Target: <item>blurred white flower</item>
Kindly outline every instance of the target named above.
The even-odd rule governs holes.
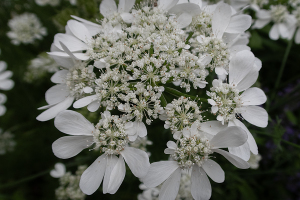
[[[45,27],[43,27],[40,21],[36,15],[32,13],[25,13],[20,15],[14,16],[10,21],[9,19],[8,26],[10,27],[11,31],[8,32],[7,35],[11,40],[12,44],[18,45],[22,43],[25,44],[32,44],[37,39],[41,40],[43,37],[47,35],[47,31]]]
[[[250,159],[248,161],[249,164],[251,169],[258,169],[259,167],[259,163],[262,158],[260,154],[258,154],[256,155],[251,153]]]
[[[60,163],[56,163],[54,169],[50,171],[50,175],[55,178],[59,178],[63,176],[66,172],[66,168],[64,164]]]
[[[3,155],[7,153],[8,152],[9,152],[13,151],[16,144],[16,143],[13,139],[14,135],[9,132],[3,132],[3,131],[0,127],[0,155]]]
[[[48,4],[52,6],[57,6],[60,2],[60,0],[35,0],[36,4],[40,6],[44,6]]]

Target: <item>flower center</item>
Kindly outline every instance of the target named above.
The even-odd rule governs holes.
[[[201,138],[194,136],[195,137],[187,138],[183,137],[183,138],[179,140],[179,144],[177,148],[175,149],[175,153],[171,155],[173,159],[177,161],[180,167],[186,169],[186,168],[190,168],[193,164],[198,164],[196,165],[200,166],[208,159],[210,154],[212,154],[211,147],[209,142],[207,138]]]

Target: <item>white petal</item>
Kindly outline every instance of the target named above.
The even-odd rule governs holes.
[[[222,67],[216,67],[215,69],[215,73],[218,75],[222,76],[223,75],[227,75],[228,74],[226,70]]]
[[[82,192],[88,195],[90,195],[94,193],[99,187],[103,179],[105,171],[106,171],[107,158],[105,154],[104,154],[100,156],[86,169],[81,176],[79,185]]]
[[[255,58],[252,52],[246,50],[236,53],[234,56],[231,60],[229,66],[229,83],[231,83],[237,85],[250,71],[253,67],[253,66],[255,59]]]
[[[229,147],[228,149],[230,153],[239,157],[246,161],[248,161],[250,157],[250,148],[248,142],[247,142],[242,145],[238,147]]]
[[[3,61],[0,61],[0,72],[4,71],[7,67],[7,63]]]
[[[87,108],[90,112],[94,112],[98,110],[100,106],[100,101],[95,101],[91,103],[90,103]]]
[[[168,141],[167,143],[167,147],[171,149],[176,149],[177,148],[177,144],[173,141]]]
[[[51,81],[54,83],[62,83],[66,82],[67,73],[70,71],[67,70],[61,70],[57,71],[51,78]]]
[[[6,107],[2,105],[0,105],[0,116],[3,116],[6,112]]]
[[[256,14],[256,16],[260,19],[271,19],[271,12],[263,9],[261,10],[259,10]]]
[[[71,17],[81,22],[83,22],[83,23],[89,31],[91,35],[95,35],[99,33],[100,33],[101,30],[101,26],[100,25],[89,21],[76,16],[71,15]]]
[[[290,33],[289,35],[289,31],[287,25],[283,23],[279,23],[278,25],[278,29],[280,34],[282,38],[286,38],[289,37]]]
[[[88,42],[89,39],[91,39],[91,36],[88,30],[82,23],[75,20],[69,20],[67,23],[68,26],[73,35],[74,35],[82,41],[87,42]]]
[[[238,83],[237,88],[239,91],[243,91],[247,89],[253,85],[256,81],[258,77],[259,73],[255,67],[253,67],[249,73]]]
[[[60,50],[64,50],[63,49],[61,45],[60,42],[63,42],[66,47],[72,52],[86,50],[88,48],[87,44],[84,43],[75,37],[70,35],[58,33],[59,34],[56,34],[54,38],[54,42],[55,46],[59,48]]]
[[[171,9],[173,7],[178,3],[178,0],[158,0],[158,8],[163,9],[161,10],[167,11]]]
[[[88,86],[84,88],[83,91],[84,93],[89,94],[93,92],[94,91],[93,88],[92,88]]]
[[[175,150],[174,149],[166,148],[164,151],[165,154],[174,154],[175,152]]]
[[[113,13],[117,12],[117,6],[114,0],[103,0],[100,5],[100,13],[105,17],[110,17],[108,16],[115,14]]]
[[[147,174],[142,180],[142,181],[148,188],[152,188],[157,186],[166,180],[175,170],[179,168],[179,167],[176,161],[159,161],[161,162],[156,162],[151,164],[149,170]]]
[[[278,24],[274,24],[271,29],[269,33],[269,37],[273,40],[278,40],[279,38],[279,29]]]
[[[211,145],[213,149],[218,148],[237,147],[242,145],[246,142],[248,137],[246,132],[241,128],[237,126],[230,126],[232,127],[227,127],[227,128],[221,131],[214,136],[210,142],[210,146]]]
[[[174,14],[178,15],[177,16],[183,13],[187,13],[193,16],[197,15],[201,13],[201,9],[200,9],[199,5],[192,3],[181,3],[183,4],[178,4],[170,9],[169,12],[169,13]]]
[[[214,120],[215,121],[210,121],[204,122],[200,124],[200,130],[204,132],[208,133],[212,135],[216,135],[217,133],[221,131],[225,128],[227,127],[223,125],[222,124],[222,123],[218,121]]]
[[[98,99],[97,95],[90,95],[92,96],[88,96],[80,99],[75,102],[74,101],[73,107],[76,108],[80,108],[84,107],[88,105],[94,101],[96,101]]]
[[[192,166],[191,183],[191,193],[194,199],[199,200],[209,200],[211,196],[212,188],[211,190],[211,185],[207,176],[203,169],[198,167],[195,163],[193,167]]]
[[[61,55],[53,55],[52,53],[56,54],[57,53],[51,52],[53,53],[49,52],[48,51],[48,55],[55,60],[55,61],[58,65],[63,67],[67,69],[68,69],[74,66],[74,62],[67,54],[63,54],[66,55],[62,57]]]
[[[70,96],[63,101],[53,106],[39,115],[36,119],[39,121],[47,121],[55,117],[56,117],[56,115],[62,111],[63,111],[69,108],[72,104],[74,100],[74,97],[70,97]]]
[[[5,103],[7,99],[6,95],[5,95],[1,93],[0,94],[0,104],[4,104]]]
[[[135,0],[119,0],[118,11],[120,13],[127,12],[127,13],[131,10],[135,3]]]
[[[0,80],[8,79],[12,77],[13,73],[10,71],[5,71],[1,73],[0,74]]]
[[[260,105],[265,103],[267,99],[267,98],[264,92],[259,88],[253,87],[248,89],[240,96],[242,101],[243,101],[243,105]]]
[[[113,168],[111,173],[109,182],[108,187],[107,193],[113,194],[116,193],[123,181],[126,173],[126,170],[124,160],[122,156],[120,155],[117,162]]]
[[[186,13],[182,13],[177,19],[177,21],[179,28],[184,28],[188,26],[192,21],[192,17],[191,15]]]
[[[57,129],[62,132],[67,134],[74,135],[92,135],[92,133],[95,129],[91,122],[88,121],[84,116],[77,112],[69,110],[67,110],[58,114],[55,119],[54,124]]]
[[[264,128],[265,127],[268,125],[268,114],[265,109],[262,108],[257,106],[246,106],[241,108],[241,113],[242,117],[250,123],[256,126]]]
[[[219,3],[215,10],[213,14],[212,21],[212,28],[213,32],[218,38],[222,38],[224,32],[229,24],[231,17],[231,9],[229,5],[223,3]]]
[[[248,138],[247,142],[249,145],[251,152],[256,155],[258,154],[258,148],[255,140],[252,135],[247,128],[240,120],[236,119],[232,120],[234,121],[229,121],[228,126],[238,126],[244,129],[246,132],[248,136]]]
[[[69,95],[69,89],[68,89],[66,84],[58,84],[54,86],[53,86],[46,91],[45,96],[46,102],[49,104],[56,104],[65,100]]]
[[[131,147],[125,147],[125,148],[122,152],[121,150],[121,154],[124,158],[127,164],[131,170],[134,175],[139,178],[140,178],[144,177],[147,173],[150,167],[149,158],[146,152],[142,151],[142,150]]]
[[[124,13],[120,14],[120,15],[125,23],[132,23],[134,19],[133,15],[129,13]]]
[[[173,172],[170,176],[163,184],[160,191],[159,196],[159,200],[174,200],[176,197],[177,196],[180,184],[181,176],[181,169],[179,168]]]
[[[50,175],[55,178],[59,178],[63,176],[65,174],[66,170],[65,165],[61,163],[57,163],[56,162],[55,167],[54,169],[50,171]]]
[[[257,28],[260,29],[267,25],[271,20],[269,19],[257,19],[254,24],[253,27],[253,28]]]
[[[216,113],[218,110],[218,106],[212,106],[211,111],[213,112],[211,113]]]
[[[248,162],[244,160],[243,159],[229,153],[229,152],[219,149],[214,149],[213,151],[218,153],[222,155],[235,166],[238,168],[242,169],[246,169],[250,167]]]
[[[9,79],[5,80],[0,80],[0,89],[3,90],[9,90],[13,88],[14,86],[14,81],[13,81]]]
[[[137,132],[140,137],[145,137],[147,134],[147,129],[144,123],[142,122],[136,122],[136,127],[137,125],[136,129],[137,127]],[[134,125],[135,127],[135,124]]]
[[[62,159],[67,159],[75,156],[83,150],[89,147],[93,144],[93,137],[91,136],[67,136],[57,139],[52,145],[52,149],[55,156]]]
[[[202,167],[208,176],[215,182],[220,183],[224,182],[225,178],[225,174],[223,170],[222,169],[219,164],[214,161],[210,159],[206,160],[202,166]]]
[[[110,192],[108,187],[109,185],[111,174],[113,169],[117,163],[118,162],[118,158],[114,155],[107,155],[107,160],[105,173],[103,183],[103,193],[105,194]]]
[[[225,31],[225,32],[232,33],[241,33],[247,30],[251,25],[251,16],[249,15],[242,14],[240,15],[236,15],[232,17],[231,16],[230,22],[228,26]]]

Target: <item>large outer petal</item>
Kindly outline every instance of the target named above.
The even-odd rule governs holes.
[[[221,131],[217,134],[211,139],[210,144],[211,145],[213,149],[219,148],[236,147],[243,145],[247,140],[248,137],[246,132],[240,127],[236,126],[230,126],[232,127],[227,127],[227,128]]]
[[[245,107],[240,108],[242,117],[250,123],[256,126],[264,128],[265,127],[268,125],[268,114],[265,109],[258,106],[245,106]]]
[[[236,119],[233,119],[235,120],[229,122],[228,125],[229,126],[238,126],[244,129],[246,132],[248,136],[248,138],[247,142],[249,145],[251,152],[256,155],[257,153],[258,155],[258,148],[255,140],[250,132],[247,128],[240,120]]]
[[[149,158],[146,152],[142,151],[142,150],[131,147],[125,147],[125,148],[122,152],[121,150],[121,154],[124,158],[127,164],[131,170],[134,175],[139,178],[143,178],[147,173],[150,167]]]
[[[4,80],[0,80],[0,89],[3,90],[9,90],[13,88],[14,86],[14,81],[10,80],[11,79],[8,79]]]
[[[251,16],[249,15],[242,14],[240,15],[236,15],[231,17],[230,22],[228,26],[225,31],[225,32],[232,33],[241,33],[247,30],[251,25]]]
[[[219,164],[214,161],[210,159],[206,160],[202,166],[203,169],[210,178],[215,182],[220,183],[224,182],[225,178],[225,174],[223,170],[220,166]]]
[[[229,83],[237,85],[250,71],[253,67],[255,59],[255,58],[252,52],[245,50],[243,51],[237,52],[231,60],[229,66]]]
[[[69,110],[67,110],[58,114],[55,119],[54,123],[56,128],[60,131],[67,134],[74,135],[92,135],[92,133],[95,129],[91,122],[88,121],[84,116],[77,112]]]
[[[183,13],[187,13],[193,16],[197,15],[201,13],[201,9],[200,8],[197,4],[191,3],[181,3],[183,4],[179,4],[173,7],[169,10],[169,13],[174,14],[178,15],[177,16]]]
[[[90,95],[92,96],[88,96],[80,99],[75,102],[74,101],[73,107],[76,108],[80,108],[84,107],[88,105],[99,98],[98,97],[97,95]]]
[[[114,155],[107,155],[107,160],[105,173],[103,183],[103,192],[104,194],[112,192],[109,189],[109,184],[112,171],[116,165],[118,161],[118,158]]]
[[[89,21],[73,15],[71,15],[71,17],[83,23],[89,31],[91,35],[95,35],[99,33],[100,33],[101,29],[101,26],[100,25]]]
[[[48,89],[45,94],[45,99],[48,104],[56,104],[61,102],[65,100],[69,95],[69,89],[68,89],[66,84],[57,84]]]
[[[271,29],[269,33],[269,37],[273,40],[278,40],[279,38],[279,25],[278,24],[274,24]]]
[[[237,86],[237,88],[240,92],[245,90],[251,87],[256,81],[259,75],[259,71],[255,68],[257,67],[255,65],[248,74],[241,80]]]
[[[119,156],[117,163],[115,165],[112,170],[108,186],[108,193],[112,194],[116,193],[123,181],[126,173],[126,169],[123,157],[121,156]]]
[[[264,92],[259,88],[253,87],[248,89],[240,96],[242,101],[243,101],[243,105],[260,105],[265,103],[267,99],[267,98]]]
[[[148,188],[152,188],[157,186],[166,180],[175,170],[179,168],[179,167],[176,161],[159,161],[161,162],[156,162],[151,164],[149,170],[147,174],[142,180],[142,181]]]
[[[114,0],[103,0],[100,5],[100,12],[104,17],[108,17],[116,12],[117,12],[117,6]]]
[[[179,28],[184,28],[188,26],[192,21],[192,15],[186,13],[182,13],[177,19],[178,24]]]
[[[60,42],[63,42],[71,52],[86,50],[88,48],[87,44],[84,43],[75,37],[70,35],[59,33],[57,34],[56,34],[54,38],[54,42],[55,46],[59,48],[60,50],[64,50],[63,49],[61,45]],[[73,21],[75,21],[74,19]]]
[[[79,185],[82,192],[88,195],[90,195],[94,193],[99,187],[103,179],[106,168],[107,159],[106,156],[108,156],[104,154],[100,156],[86,169],[81,176]]]
[[[52,75],[51,80],[54,84],[55,83],[59,84],[60,83],[64,83],[66,82],[66,78],[69,71],[67,70],[60,70],[56,72],[55,72],[53,76]]]
[[[158,0],[158,7],[163,10],[166,11],[168,11],[169,10],[177,4],[179,0]]]
[[[82,41],[87,42],[88,42],[89,39],[91,39],[91,35],[88,30],[83,24],[84,23],[79,22],[75,20],[69,20],[67,23],[68,26],[73,35],[74,35]]]
[[[191,183],[191,192],[194,199],[199,200],[206,200],[210,199],[212,190],[210,182],[205,172],[202,168],[199,168],[195,163],[193,167],[192,166]]]
[[[131,10],[135,3],[135,0],[119,0],[118,11],[120,13],[127,12],[128,14],[130,10]]]
[[[179,168],[173,172],[170,176],[163,184],[159,194],[159,200],[174,200],[176,197],[177,196],[180,184],[181,176],[181,169]]]
[[[230,153],[239,157],[246,161],[248,161],[250,158],[250,150],[249,143],[247,142],[242,145],[238,147],[229,147],[228,149]]]
[[[8,79],[12,77],[13,74],[12,71],[5,71],[1,73],[0,74],[0,80]]]
[[[52,149],[55,156],[59,158],[66,159],[76,156],[79,153],[84,149],[85,149],[89,147],[93,144],[93,137],[91,136],[67,136],[57,139],[52,145]]]
[[[221,121],[214,120],[213,121],[209,121],[201,123],[200,126],[200,130],[210,134],[212,135],[216,135],[219,132],[226,128],[227,127],[220,122]]]
[[[242,169],[246,169],[250,167],[248,162],[239,157],[236,156],[229,153],[229,152],[219,149],[214,149],[213,151],[222,155],[235,166],[238,168]]]
[[[229,24],[231,17],[231,10],[230,6],[224,3],[219,3],[215,10],[214,11],[212,19],[212,28],[213,32],[218,38],[222,38],[223,34],[227,28]]]
[[[63,101],[51,107],[47,110],[40,114],[36,119],[39,121],[47,121],[56,117],[58,113],[67,109],[71,106],[74,100],[74,97],[69,96]]]

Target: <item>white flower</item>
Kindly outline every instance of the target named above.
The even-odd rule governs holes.
[[[0,61],[0,90],[4,90],[6,91],[12,89],[14,85],[14,83],[10,78],[12,77],[13,73],[10,71],[6,70],[7,66],[6,62],[2,61]]]
[[[36,4],[40,6],[44,6],[48,4],[52,6],[57,6],[60,2],[60,0],[35,0]]]
[[[182,169],[192,169],[191,178],[191,193],[194,199],[199,199],[208,200],[211,195],[211,186],[206,174],[215,182],[220,183],[224,181],[225,177],[224,172],[221,167],[207,156],[215,152],[222,155],[238,168],[244,169],[249,168],[249,164],[240,158],[218,148],[226,148],[230,146],[239,146],[246,142],[247,138],[247,134],[239,127],[229,127],[219,132],[214,136],[201,131],[199,132],[196,125],[194,125],[190,129],[183,130],[183,136],[180,140],[179,147],[175,142],[169,141],[167,144],[168,147],[165,151],[165,153],[172,154],[172,158],[177,160],[175,161],[162,161],[151,164],[148,174],[142,180],[145,185],[150,188],[155,187],[163,182],[162,188],[159,194],[159,199],[167,199],[171,200],[176,198],[179,188]]]
[[[55,191],[56,198],[60,200],[67,200],[65,199],[72,200],[84,200],[86,196],[81,190],[79,186],[79,184],[80,178],[82,174],[87,167],[88,166],[82,165],[80,165],[74,175],[70,172],[67,172],[62,176],[59,178],[59,183],[60,185]]]
[[[147,172],[150,165],[147,153],[141,150],[126,146],[128,142],[127,135],[125,132],[125,122],[117,116],[111,116],[109,112],[105,112],[102,116],[102,118],[96,126],[92,124],[79,113],[72,111],[63,111],[57,115],[54,122],[56,126],[60,131],[73,136],[67,136],[60,138],[54,142],[52,146],[54,154],[59,158],[66,159],[75,156],[84,149],[88,148],[95,144],[95,148],[99,148],[102,155],[97,158],[94,163],[87,168],[82,175],[80,181],[80,188],[84,193],[89,195],[95,192],[98,188],[103,180],[103,193],[108,193],[113,194],[117,191],[124,179],[126,170],[124,160],[127,164],[135,176],[141,178],[146,175]]]
[[[31,13],[24,13],[24,14],[17,16],[13,17],[8,23],[9,28],[10,27],[11,31],[8,32],[7,35],[11,40],[13,44],[18,45],[21,43],[28,44],[32,44],[37,39],[41,40],[43,37],[47,35],[47,31],[45,27],[44,26],[43,28],[41,23],[35,14]]]
[[[13,139],[14,135],[9,132],[3,132],[3,131],[0,127],[0,155],[3,155],[7,153],[8,152],[9,152],[13,151],[16,144],[16,143]]]
[[[49,105],[43,106],[38,109],[48,109],[40,114],[36,119],[40,121],[45,121],[49,120],[53,118],[60,112],[69,108],[72,104],[74,100],[80,98],[86,94],[91,92],[91,87],[89,87],[93,85],[95,75],[93,72],[93,66],[87,66],[86,62],[70,60],[70,62],[63,63],[63,65],[66,69],[61,70],[57,72],[51,77],[51,81],[57,84],[46,91],[45,97],[46,101]],[[62,60],[67,62],[67,59]]]
[[[250,8],[256,12],[260,10],[263,6],[269,3],[269,0],[231,0],[230,3],[230,5],[238,11],[239,10],[244,8],[249,5],[249,9]]]
[[[50,175],[55,178],[59,178],[63,176],[63,174],[64,176],[66,172],[66,168],[64,164],[60,163],[56,163],[54,169],[50,171]]]
[[[248,139],[246,143],[239,147],[230,147],[229,152],[246,160],[250,159],[250,151],[256,155],[258,152],[256,142],[251,134],[244,124],[237,119],[236,120],[236,115],[240,115],[244,119],[250,123],[259,127],[266,127],[268,123],[268,115],[265,109],[258,106],[266,102],[266,96],[262,90],[256,87],[250,88],[256,81],[258,76],[257,66],[252,64],[255,60],[253,54],[248,51],[241,51],[232,58],[229,69],[229,83],[224,83],[220,80],[214,80],[211,92],[207,91],[208,96],[212,98],[207,100],[212,106],[211,112],[217,114],[217,120],[223,123],[228,123],[228,126],[239,126],[245,130],[248,135]]]
[[[296,20],[294,15],[289,14],[289,13],[286,6],[282,5],[272,5],[270,10],[265,10],[263,9],[257,12],[256,15],[258,19],[256,20],[254,26],[253,24],[253,28],[262,28],[267,24],[272,21],[274,24],[271,29],[269,33],[269,37],[273,40],[277,40],[281,36],[282,38],[291,39],[293,36],[295,29]]]
[[[30,61],[30,64],[27,68],[24,79],[28,82],[32,82],[38,79],[40,79],[45,75],[48,73],[53,73],[58,71],[59,70],[59,66],[49,55],[44,52],[44,53],[39,54],[38,57]]]
[[[145,137],[147,135],[147,131],[146,127],[144,123],[139,121],[134,121],[136,122],[127,122],[125,126],[126,134],[127,132],[130,141],[135,141],[139,135],[140,138],[141,137]]]

